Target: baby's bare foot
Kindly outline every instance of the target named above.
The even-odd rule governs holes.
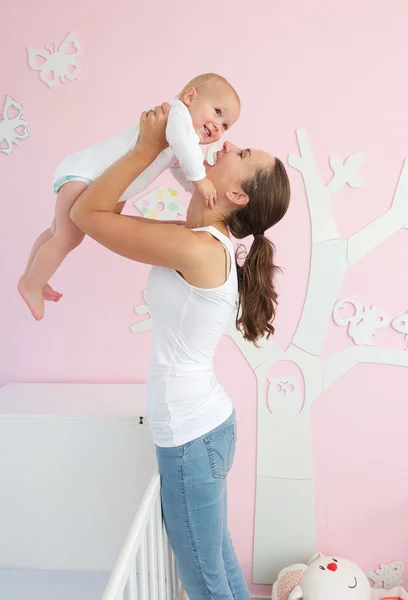
[[[61,299],[63,295],[60,293],[54,290],[53,289],[49,284],[47,284],[43,287],[42,292],[44,299],[48,301],[57,302]]]
[[[18,291],[30,310],[33,316],[37,321],[42,319],[44,315],[44,300],[43,295],[41,289],[33,289],[28,286],[26,280],[20,279],[18,286]]]

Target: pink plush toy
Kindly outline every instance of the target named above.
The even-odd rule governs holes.
[[[346,559],[335,557],[328,557],[318,553],[311,558],[308,565],[300,564],[293,565],[281,571],[273,587],[272,600],[388,600],[408,600],[408,593],[400,587],[389,590],[371,588],[369,581],[363,571],[354,563]]]

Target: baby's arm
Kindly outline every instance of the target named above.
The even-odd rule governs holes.
[[[169,144],[176,156],[179,166],[175,166],[171,168],[172,173],[181,184],[185,190],[191,192],[194,188],[203,195],[207,203],[212,206],[216,200],[216,191],[214,186],[206,174],[204,166],[204,158],[195,132],[190,121],[186,116],[183,109],[173,105],[170,111],[166,131],[166,137]]]
[[[192,195],[196,189],[205,198],[205,202],[207,206],[213,207],[216,201],[216,192],[213,184],[209,178],[207,177],[199,181],[194,183],[188,180],[178,161],[177,161],[170,167],[170,171],[174,177],[187,193]]]
[[[182,187],[186,192],[192,195],[194,194],[195,188],[194,184],[188,180],[183,170],[180,165],[178,160],[176,160],[173,165],[169,169],[172,175],[176,180]]]

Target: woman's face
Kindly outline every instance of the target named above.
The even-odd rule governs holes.
[[[214,166],[206,166],[207,174],[216,187],[219,197],[227,192],[237,192],[241,191],[241,183],[252,176],[257,170],[265,168],[273,168],[275,160],[271,155],[261,150],[249,149],[241,149],[229,142],[225,142],[221,150],[216,153]]]

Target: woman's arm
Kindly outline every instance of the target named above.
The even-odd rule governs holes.
[[[185,226],[187,221],[177,220],[179,219],[173,220],[161,220],[153,219],[131,215],[123,215],[130,219],[136,220],[136,221],[145,223],[146,224],[173,224],[181,226]],[[121,215],[127,201],[122,201],[118,203],[117,202],[114,212]]]
[[[148,223],[117,214],[114,212],[119,199],[132,181],[149,166],[166,146],[165,131],[169,105],[156,107],[155,112],[143,113],[140,123],[140,135],[138,143],[135,148],[111,166],[82,193],[71,209],[71,217],[75,224],[85,233],[110,250],[130,259],[149,264],[170,267],[181,271],[185,268],[191,267],[195,256],[199,254],[199,243],[196,236],[191,230],[171,224],[156,223],[155,227],[150,227]]]
[[[185,221],[177,220],[164,220],[150,219],[145,217],[141,217],[132,215],[122,215],[130,219],[131,219],[140,223],[142,223],[146,225],[164,225],[162,224],[170,225],[168,224],[174,225],[185,226],[186,222]]]

